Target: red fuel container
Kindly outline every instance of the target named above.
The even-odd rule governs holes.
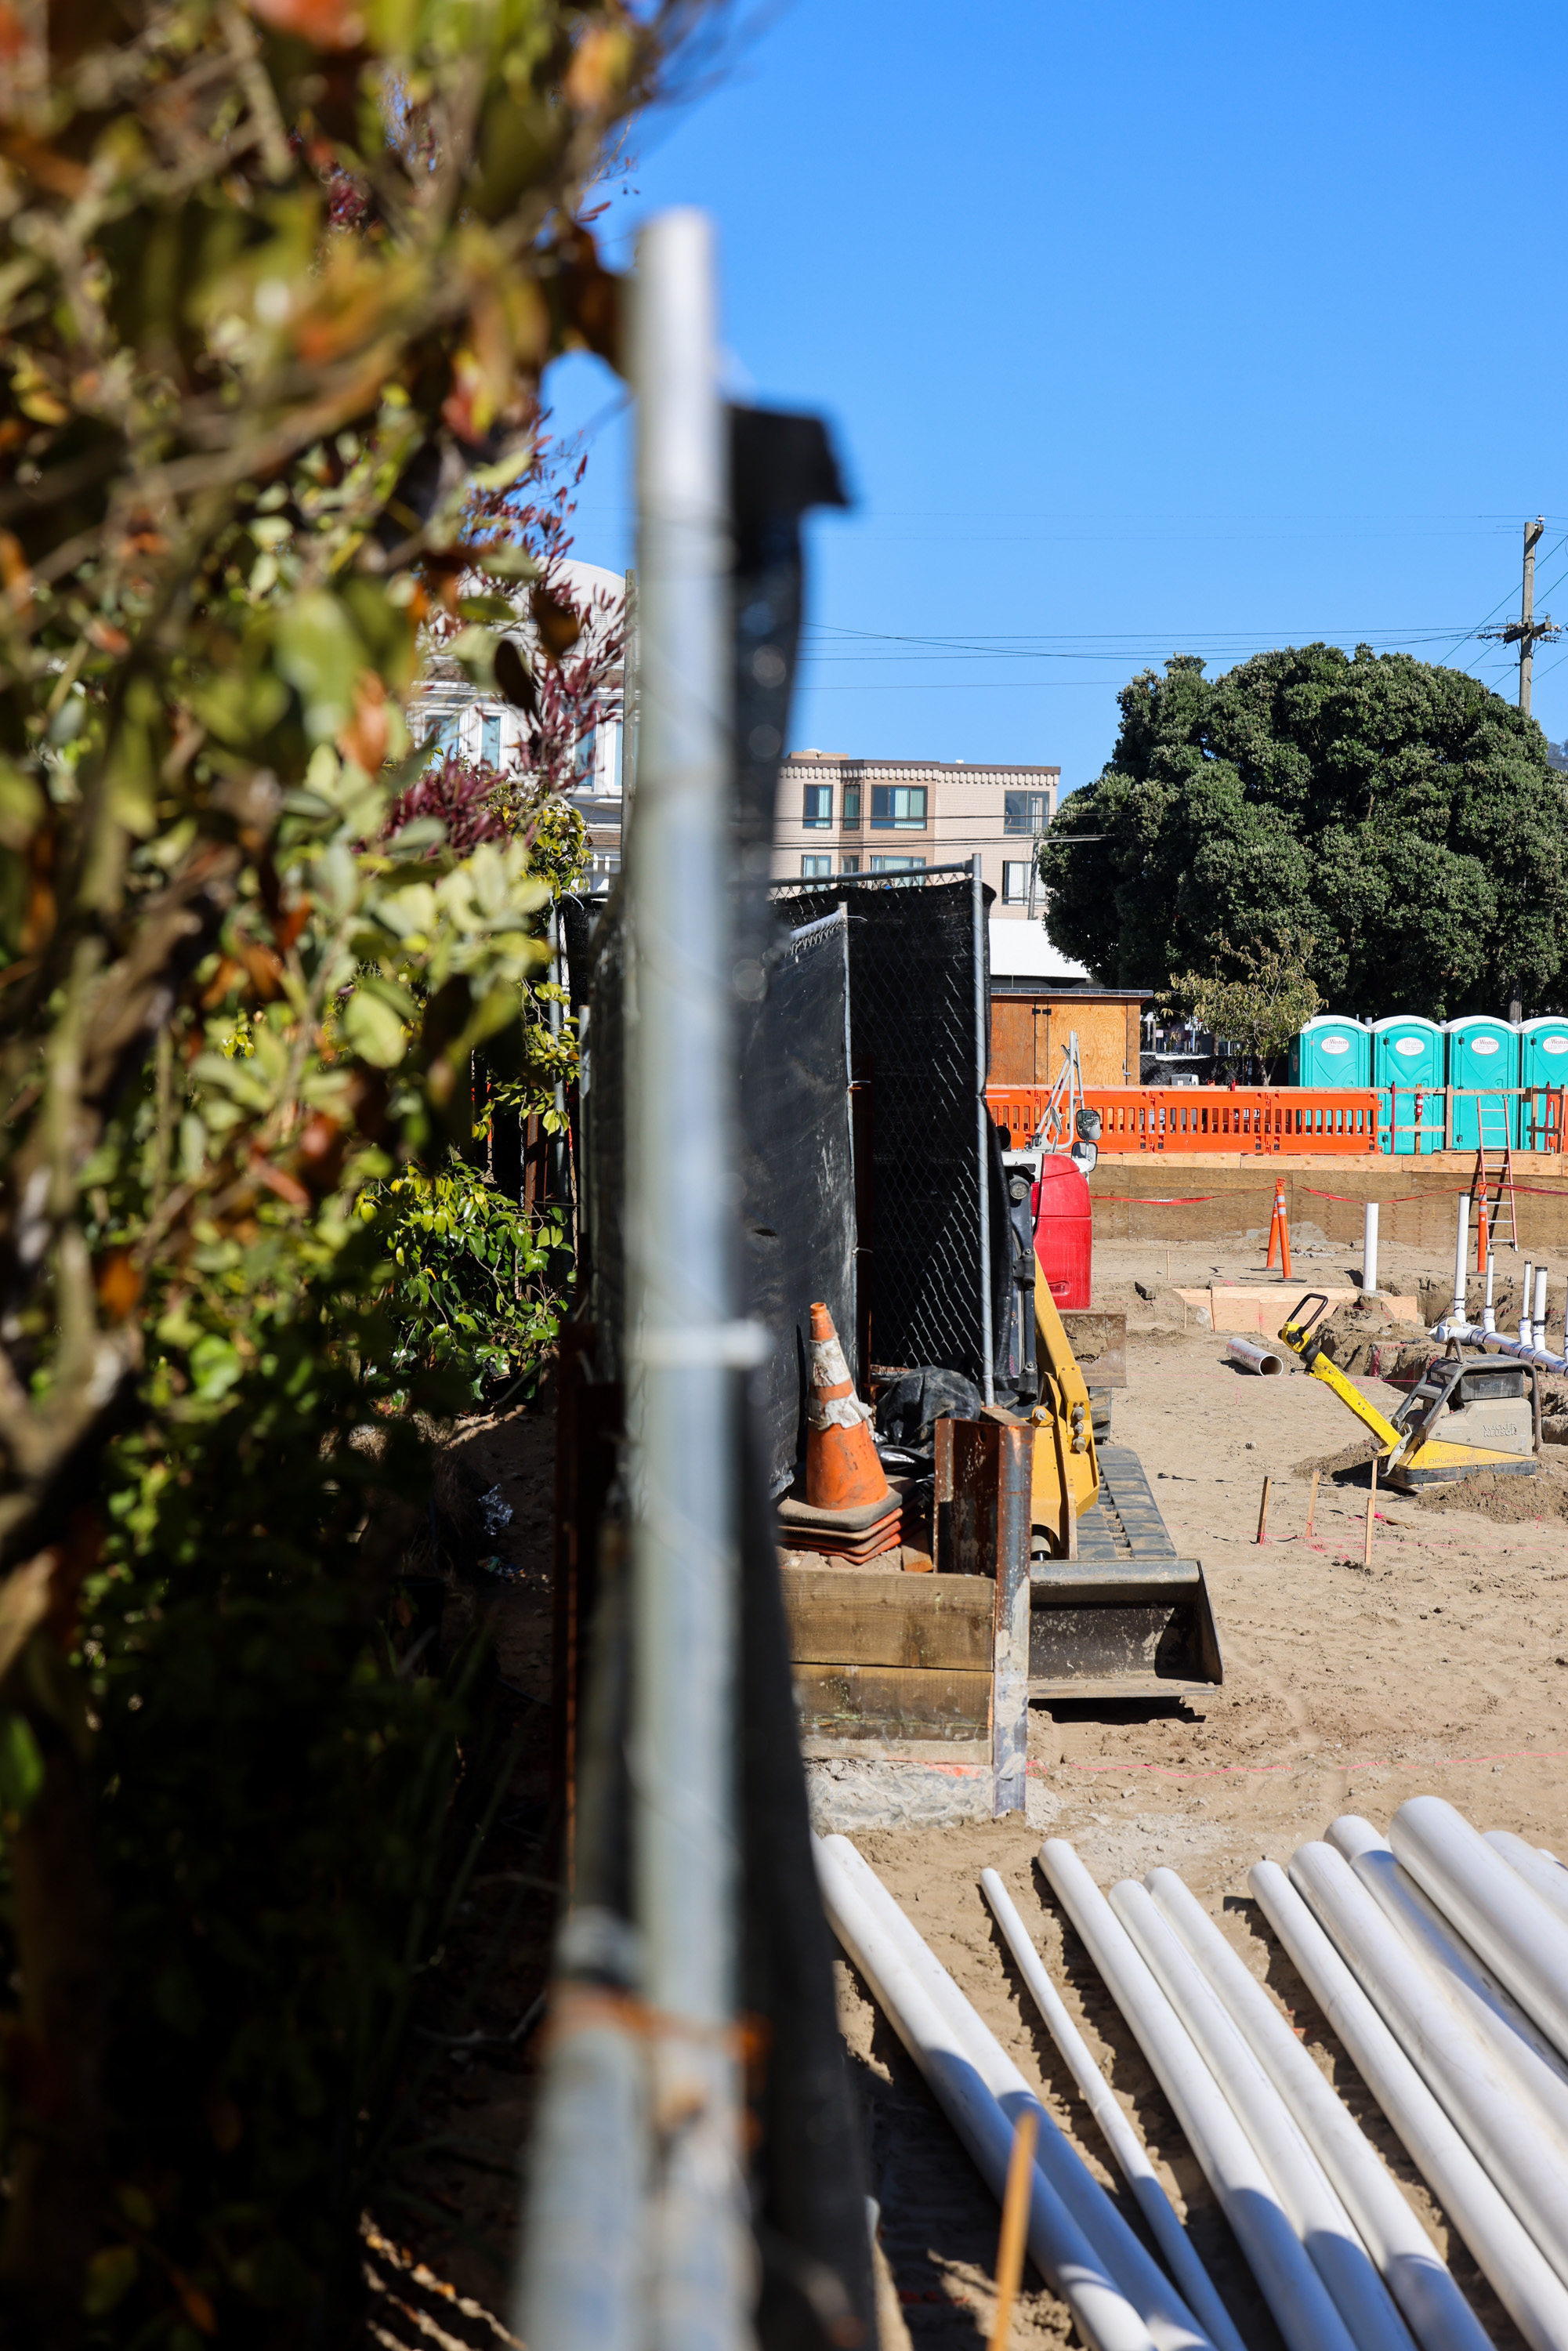
[[[1088,1309],[1091,1300],[1092,1228],[1089,1187],[1083,1173],[1069,1155],[1051,1155],[1041,1160],[1040,1183],[1033,1188],[1036,1254],[1046,1276],[1053,1301],[1060,1309]]]

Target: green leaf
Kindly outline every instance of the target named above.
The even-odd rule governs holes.
[[[0,1715],[0,1811],[25,1819],[44,1783],[45,1765],[32,1729],[23,1716],[10,1709]]]
[[[408,1043],[404,1022],[393,1007],[362,986],[351,996],[342,1016],[342,1029],[349,1045],[364,1061],[376,1068],[392,1068],[402,1060]]]
[[[126,2243],[100,2246],[89,2262],[82,2309],[89,2318],[99,2319],[112,2312],[136,2281],[140,2271],[140,2257],[135,2248]]]

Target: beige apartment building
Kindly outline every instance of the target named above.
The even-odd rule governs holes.
[[[1044,903],[1036,870],[1035,845],[1056,811],[1060,768],[864,759],[806,749],[782,761],[776,810],[773,875],[777,879],[907,871],[982,856],[982,879],[995,893],[991,918],[1038,919]]]

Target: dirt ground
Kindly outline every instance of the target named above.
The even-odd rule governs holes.
[[[1026,1999],[977,1890],[982,1867],[998,1867],[1255,2351],[1275,2351],[1280,2340],[1164,2099],[1034,1862],[1043,1833],[1069,1836],[1102,1886],[1160,1863],[1176,1867],[1296,2026],[1377,2142],[1501,2351],[1519,2339],[1427,2195],[1248,1896],[1246,1871],[1260,1855],[1281,1860],[1346,1809],[1384,1826],[1406,1795],[1441,1792],[1482,1827],[1506,1826],[1568,1854],[1568,1447],[1549,1449],[1543,1479],[1454,1489],[1436,1502],[1378,1493],[1370,1572],[1362,1564],[1369,1481],[1355,1422],[1332,1393],[1296,1369],[1266,1381],[1236,1370],[1213,1333],[1182,1327],[1173,1287],[1260,1275],[1261,1233],[1224,1247],[1100,1247],[1094,1301],[1129,1311],[1129,1386],[1115,1396],[1113,1438],[1136,1447],[1177,1548],[1204,1561],[1225,1657],[1225,1685],[1199,1707],[1033,1709],[1028,1821],[862,1833],[856,1839],[1101,2179],[1117,2194],[1096,2129]],[[977,2351],[989,2340],[997,2209],[863,1986],[839,1963],[844,2034],[865,2110],[870,2184],[881,2208],[883,2351]],[[498,2345],[517,2209],[513,2168],[533,2105],[538,2040],[532,2029],[518,2044],[444,2054],[430,2095],[433,2126],[466,2142],[465,2158],[434,2157],[416,2204],[384,2223],[385,2344]],[[458,1442],[475,1481],[500,1488],[515,1516],[496,1544],[517,1573],[486,1578],[451,1604],[448,1633],[478,1610],[494,1625],[505,1682],[538,1710],[548,1698],[551,1421],[522,1414],[466,1426]],[[498,2041],[527,2013],[545,1977],[550,1901],[537,1881],[479,2020]],[[1066,2312],[1030,2270],[1011,2335],[1017,2345],[1074,2341]],[[1359,1274],[1356,1259],[1307,1228],[1295,1234],[1293,1290]],[[540,1867],[545,1828],[536,1763],[505,1859],[518,1878]],[[1410,1292],[1449,1270],[1385,1248],[1383,1286]],[[494,1925],[495,1888],[478,1888],[451,1993]],[[1272,1479],[1268,1541],[1254,1540],[1264,1476]],[[1312,1532],[1305,1530],[1311,1469],[1324,1464]],[[1399,1392],[1364,1379],[1364,1392],[1392,1410]]]
[[[1173,1284],[1258,1277],[1262,1249],[1176,1248],[1099,1249],[1094,1303],[1129,1310],[1128,1387],[1114,1398],[1113,1435],[1138,1450],[1178,1551],[1204,1561],[1225,1659],[1224,1687],[1194,1708],[1033,1709],[1029,1822],[865,1833],[856,1840],[1103,2183],[1113,2186],[1097,2131],[1030,2003],[977,1890],[980,1869],[993,1865],[1008,1883],[1069,2005],[1145,2140],[1249,2345],[1271,2351],[1280,2339],[1150,2072],[1034,1860],[1042,1833],[1069,1837],[1103,1888],[1160,1864],[1176,1868],[1285,2011],[1380,2147],[1500,2351],[1519,2338],[1411,2167],[1248,1895],[1247,1868],[1265,1855],[1281,1863],[1343,1811],[1364,1813],[1382,1830],[1406,1796],[1439,1792],[1481,1827],[1504,1826],[1568,1853],[1568,1479],[1550,1450],[1544,1478],[1450,1490],[1438,1504],[1378,1493],[1371,1570],[1362,1564],[1370,1471],[1361,1463],[1322,1477],[1311,1538],[1305,1531],[1311,1467],[1358,1452],[1356,1423],[1333,1393],[1295,1368],[1268,1381],[1233,1369],[1212,1332],[1182,1332],[1161,1293]],[[841,2018],[867,2108],[873,2188],[904,2323],[913,2344],[973,2351],[988,2339],[997,2210],[852,1968],[840,1963]],[[1032,2273],[1013,2327],[1015,2343],[1074,2341],[1066,2312]],[[1298,1232],[1296,1275],[1358,1273],[1355,1258]],[[1403,1290],[1440,1270],[1384,1252],[1383,1286]],[[1264,1476],[1272,1479],[1268,1542],[1255,1541]],[[1388,1412],[1400,1395],[1380,1382],[1356,1382]]]

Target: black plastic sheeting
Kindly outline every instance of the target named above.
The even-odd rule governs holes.
[[[986,1079],[976,1027],[976,962],[985,985],[988,942],[970,879],[921,881],[901,874],[896,882],[875,877],[774,886],[773,905],[782,918],[798,925],[842,905],[848,913],[852,1052],[855,1077],[870,1079],[872,1100],[871,1357],[873,1365],[901,1371],[939,1365],[985,1386],[985,1311],[991,1270],[982,1238],[979,1204],[982,1181],[1000,1203],[1000,1163],[982,1162],[978,1107]]]
[[[768,1364],[752,1386],[753,1407],[760,1420],[769,1491],[775,1498],[791,1484],[803,1444],[810,1363],[810,1308],[814,1300],[826,1302],[839,1333],[852,1376],[856,1376],[854,1173],[850,1113],[848,924],[842,908],[779,941],[763,958],[766,989],[744,1036],[741,1068],[743,1228],[747,1253],[747,1285],[751,1314],[768,1325],[777,1341]]]

